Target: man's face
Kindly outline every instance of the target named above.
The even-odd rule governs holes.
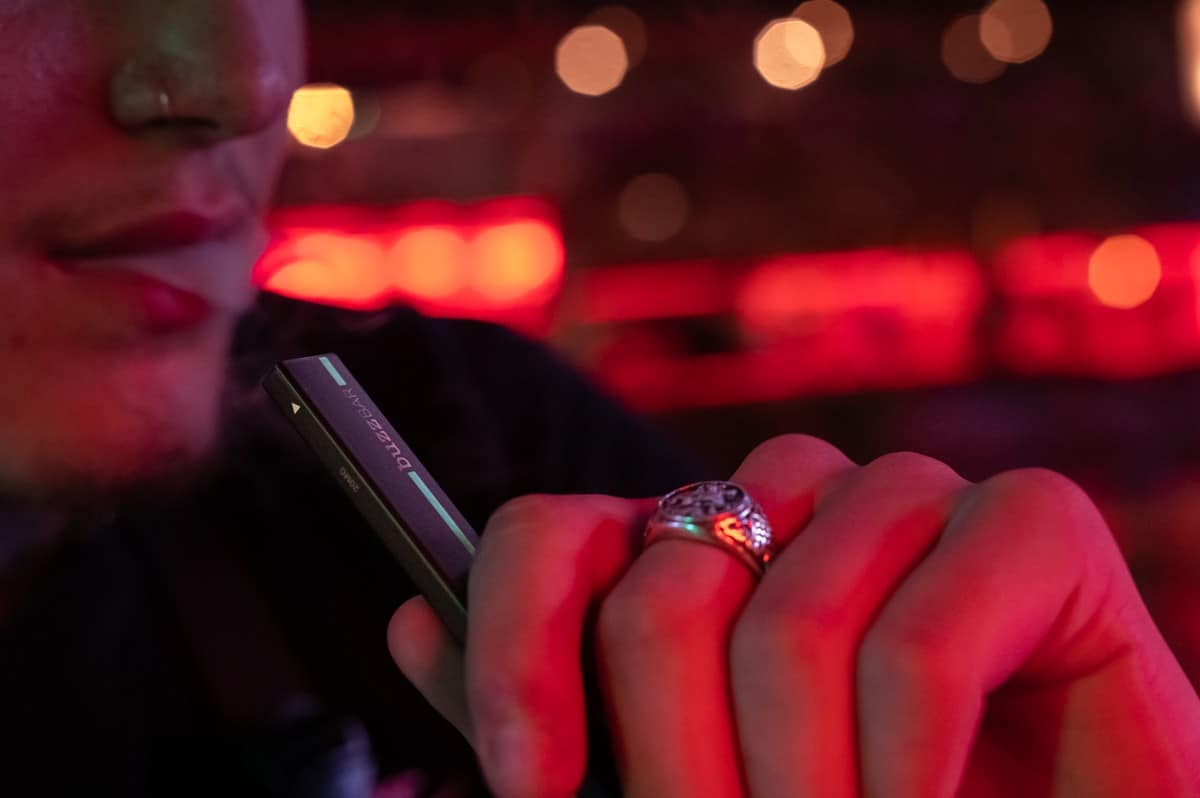
[[[304,71],[300,0],[0,0],[0,497],[46,497],[105,489],[143,480],[204,453],[214,438],[228,345],[239,304],[247,300],[250,270],[264,243],[261,218],[283,158],[287,104]]]

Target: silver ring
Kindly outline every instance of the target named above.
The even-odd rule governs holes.
[[[768,563],[775,553],[770,523],[760,507],[740,485],[726,481],[706,481],[683,486],[665,495],[659,502],[657,510],[648,523],[644,534],[643,549],[664,539],[685,539],[717,546],[733,555],[750,569],[756,578],[761,578]]]

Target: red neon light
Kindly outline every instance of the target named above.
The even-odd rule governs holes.
[[[733,274],[730,268],[714,261],[684,261],[678,262],[614,266],[593,269],[583,274],[575,285],[578,298],[577,317],[586,323],[596,324],[723,314],[733,311],[732,282]]]
[[[618,333],[599,359],[599,376],[616,392],[645,411],[780,400],[807,394],[959,382],[973,376],[982,367],[981,320],[987,291],[981,267],[968,254],[955,252],[916,253],[888,250],[774,257],[748,270],[700,270],[702,290],[693,290],[695,283],[681,265],[667,267],[625,267],[613,285],[623,285],[633,309],[659,312],[678,309],[661,295],[671,291],[672,279],[682,284],[686,308],[718,310],[722,296],[728,312],[735,312],[745,335],[745,351],[699,355],[684,352],[670,339],[637,332]],[[639,287],[634,278],[640,273],[649,278]]]
[[[358,309],[374,309],[403,301],[433,315],[456,315],[492,318],[516,311],[544,308],[557,295],[562,279],[565,250],[552,211],[540,202],[518,198],[494,201],[470,208],[437,202],[420,203],[391,211],[334,207],[281,212],[274,220],[273,244],[256,268],[256,280],[266,290],[306,300]]]
[[[985,320],[989,271],[964,252],[917,253],[886,249],[776,257],[750,266],[712,261],[602,267],[578,274],[565,319],[576,325],[614,325],[593,350],[592,365],[619,394],[645,410],[777,400],[808,394],[955,383],[993,367],[1019,374],[1071,374],[1134,377],[1200,364],[1200,224],[1150,226],[1133,232],[1152,245],[1162,273],[1148,299],[1128,309],[1103,304],[1091,264],[1102,237],[1074,232],[1019,239],[1000,250],[990,268],[992,305]],[[315,208],[278,214],[274,244],[257,269],[257,280],[268,290],[320,302],[367,310],[402,301],[430,314],[489,318],[544,334],[563,281],[564,246],[552,212],[543,203],[515,198],[467,208],[440,202],[417,203],[397,209]],[[731,317],[742,336],[742,351],[699,355],[686,351],[686,339],[637,322],[690,316]],[[1120,279],[1122,262],[1108,263]]]
[[[993,346],[996,358],[1006,369],[1023,374],[1080,374],[1121,378],[1145,376],[1200,363],[1200,305],[1197,300],[1200,254],[1200,225],[1156,225],[1133,231],[1154,246],[1162,279],[1147,300],[1130,308],[1105,306],[1089,281],[1089,263],[1103,239],[1095,235],[1065,234],[1027,238],[1011,243],[996,255],[995,270],[1000,308],[994,333]]]
[[[1131,308],[1105,306],[1089,279],[1089,263],[1104,237],[1073,232],[1020,239],[1001,249],[992,265],[991,310],[983,315],[989,292],[984,267],[962,253],[907,253],[885,250],[775,258],[748,269],[706,264],[698,292],[683,265],[597,270],[586,284],[609,288],[603,304],[583,298],[582,307],[604,310],[587,314],[593,322],[720,312],[720,296],[732,296],[744,337],[743,351],[698,355],[687,351],[682,338],[645,326],[613,331],[593,362],[601,379],[633,405],[649,410],[783,400],[802,395],[961,382],[991,367],[1017,374],[1069,374],[1129,378],[1200,365],[1200,224],[1153,225],[1132,232],[1152,244],[1162,276],[1149,299]],[[675,282],[684,298],[665,297]],[[623,308],[617,299],[622,292],[630,297]]]
[[[919,253],[888,250],[868,250],[851,252],[788,256],[772,259],[754,268],[740,287],[737,306],[743,324],[755,330],[774,333],[802,333],[848,313],[871,311],[905,318],[915,325],[945,323],[959,327],[973,324],[982,307],[985,291],[980,266],[969,254],[958,252]]]

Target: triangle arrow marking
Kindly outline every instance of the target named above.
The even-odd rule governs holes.
[[[295,403],[291,403],[291,407],[294,415],[299,413],[301,409],[301,406]]]

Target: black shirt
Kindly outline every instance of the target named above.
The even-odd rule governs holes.
[[[477,530],[507,498],[534,492],[652,496],[705,475],[646,425],[631,417],[545,350],[500,328],[482,323],[428,319],[408,310],[359,315],[266,296],[241,326],[232,363],[230,410],[219,458],[183,491],[129,504],[74,531],[0,633],[0,794],[33,795],[363,795],[367,781],[417,769],[429,790],[455,777],[477,790],[470,751],[395,669],[386,650],[385,629],[392,610],[415,591],[293,432],[270,407],[256,383],[275,360],[333,351],[338,353]]]

